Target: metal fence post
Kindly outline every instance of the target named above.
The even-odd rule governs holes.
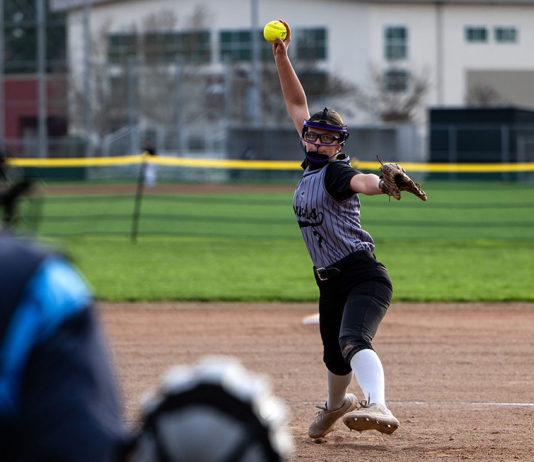
[[[138,132],[138,118],[137,95],[137,78],[136,71],[137,73],[136,59],[133,57],[129,57],[127,65],[127,89],[128,111],[128,120],[130,132],[130,154],[133,155],[138,154],[140,150]]]
[[[509,127],[505,125],[501,125],[501,162],[504,164],[510,162],[510,131]],[[502,179],[507,182],[510,178],[510,173],[507,171],[502,171]]]
[[[88,157],[92,155],[92,119],[92,97],[91,74],[91,59],[90,61],[91,47],[90,20],[90,4],[93,0],[84,0],[83,19],[83,47],[84,58],[83,62],[84,68],[83,85],[84,89],[83,110],[84,126],[86,141],[85,150],[85,156]]]
[[[458,160],[457,143],[457,128],[449,124],[448,129],[448,134],[449,156],[449,164],[457,164]],[[457,180],[457,174],[456,170],[452,171],[449,174],[449,178],[453,180]]]
[[[37,74],[38,96],[38,147],[39,157],[44,158],[48,157],[48,144],[47,121],[47,106],[46,83],[46,31],[45,0],[36,0],[37,24]]]
[[[5,56],[5,48],[4,33],[5,29],[4,18],[4,1],[0,0],[0,69],[0,149],[6,149],[5,136],[5,103],[4,82],[5,62],[4,64]]]
[[[184,112],[183,77],[184,77],[182,60],[180,56],[177,56],[175,63],[175,121],[176,143],[176,147],[177,155],[184,154],[186,150],[187,143],[186,142],[186,131],[184,125]]]

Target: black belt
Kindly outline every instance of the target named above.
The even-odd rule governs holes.
[[[315,274],[320,281],[326,281],[340,276],[341,274],[341,270],[335,267],[330,266],[332,267],[324,268],[325,267],[319,268],[314,268],[314,270]]]
[[[369,259],[376,260],[373,252],[368,250],[361,250],[353,253],[335,263],[332,266],[317,268],[314,267],[314,272],[317,278],[321,281],[326,281],[334,279],[340,276],[342,272],[349,268],[357,261],[361,262],[363,258],[367,262]]]

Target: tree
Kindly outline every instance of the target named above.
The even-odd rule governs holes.
[[[496,89],[489,85],[483,84],[476,84],[470,86],[467,94],[465,99],[466,105],[471,106],[477,107],[481,107],[496,106],[505,104],[505,101]]]
[[[377,120],[388,122],[410,122],[416,119],[418,110],[424,105],[424,98],[430,86],[428,77],[423,74],[389,69],[384,72],[376,68],[371,68],[370,77],[370,84],[368,89],[349,83],[333,74],[328,73],[320,69],[316,61],[299,61],[295,58],[294,63],[295,69],[306,91],[310,108],[320,105],[325,99],[334,100],[338,111],[348,116],[354,116],[354,106],[365,112]],[[264,65],[262,72],[262,112],[266,121],[290,121],[281,96],[278,78],[274,66]]]
[[[371,67],[370,74],[371,85],[368,90],[355,86],[353,96],[356,106],[368,113],[373,115],[379,120],[386,122],[407,122],[414,121],[417,115],[417,110],[423,106],[425,96],[429,88],[429,79],[424,73],[420,74],[415,72],[392,68],[383,71],[375,67]]]
[[[91,39],[90,74],[91,89],[90,114],[91,137],[96,149],[100,152],[105,136],[132,124],[132,114],[135,118],[136,129],[140,126],[176,126],[180,118],[186,117],[189,123],[206,116],[208,108],[202,103],[207,79],[201,72],[202,63],[188,63],[187,59],[195,54],[198,45],[195,41],[195,32],[178,44],[178,48],[172,48],[176,36],[173,32],[179,19],[172,11],[166,10],[149,15],[142,20],[140,26],[131,25],[120,32],[112,32],[111,19]],[[84,108],[87,102],[82,74],[71,75],[71,91],[73,102],[71,121],[80,133],[84,133]],[[198,7],[194,14],[183,21],[194,29],[201,30],[206,17]],[[186,58],[180,62],[179,55]]]

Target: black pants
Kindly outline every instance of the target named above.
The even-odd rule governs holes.
[[[371,343],[384,316],[391,302],[392,294],[392,286],[391,281],[384,265],[377,261],[372,252],[366,251],[359,251],[330,266],[340,269],[339,273],[325,281],[321,281],[316,274],[316,279],[320,292],[319,304],[320,324],[320,331],[324,349],[323,359],[328,370],[337,375],[345,375],[351,372],[350,361],[357,352],[363,349],[372,349]]]

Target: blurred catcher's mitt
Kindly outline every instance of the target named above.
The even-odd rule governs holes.
[[[401,200],[401,191],[406,191],[413,194],[425,202],[427,199],[426,193],[421,189],[419,184],[414,182],[406,173],[406,171],[399,165],[395,163],[384,163],[376,156],[381,165],[380,170],[381,173],[379,186],[382,191],[389,196],[393,196],[397,200]]]
[[[287,426],[287,409],[284,403],[272,394],[267,377],[257,375],[245,369],[237,359],[230,357],[206,357],[193,366],[178,366],[168,371],[162,380],[160,386],[145,397],[141,412],[141,426],[130,451],[128,462],[283,462],[288,460],[292,452],[293,442]]]

